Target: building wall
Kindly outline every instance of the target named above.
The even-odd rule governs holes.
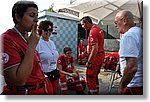
[[[103,30],[105,34],[104,46],[104,50],[107,51],[119,51],[119,45],[120,41],[119,43],[120,35],[118,32],[118,31],[114,25],[102,25],[100,21],[98,25],[103,29]]]
[[[120,40],[119,42],[120,38],[121,38],[117,28],[113,25],[115,24],[109,25],[102,25],[100,21],[98,25],[104,30],[105,34],[104,47],[105,51],[119,51],[119,50]],[[141,27],[141,25],[139,24],[137,24],[135,25]]]
[[[116,51],[118,52],[119,50],[119,41],[115,39],[104,39],[104,50],[107,51],[113,52],[113,51],[117,52]]]
[[[107,38],[106,37],[104,46],[106,51],[119,51],[119,43],[118,39],[120,39],[120,33],[119,35],[118,31],[114,25],[108,25],[108,32],[109,36],[112,36],[112,40],[111,38]]]
[[[71,20],[60,18],[48,16],[45,17],[40,20],[44,19],[42,20],[46,20],[45,19],[52,21],[54,25],[54,27],[57,27],[53,29],[55,30],[54,31],[58,33],[56,34],[51,35],[50,39],[53,40],[59,53],[59,54],[63,53],[63,48],[66,46],[72,47],[71,48],[75,59],[77,59],[77,53],[78,33],[77,35],[78,31],[78,22],[73,20]]]

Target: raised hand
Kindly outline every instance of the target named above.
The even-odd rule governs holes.
[[[37,31],[37,24],[35,24],[32,26],[31,33],[31,34],[28,41],[28,45],[31,47],[35,48],[38,42],[40,37]]]

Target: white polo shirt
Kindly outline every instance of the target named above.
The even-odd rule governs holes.
[[[133,27],[129,29],[122,37],[120,43],[120,48],[119,52],[120,56],[120,68],[122,75],[124,71],[124,69],[126,66],[126,62],[125,58],[128,57],[136,57],[138,60],[138,70],[135,75],[134,77],[128,85],[128,87],[136,87],[143,86],[143,35],[142,30],[138,27]]]
[[[56,69],[57,67],[57,59],[59,55],[55,45],[53,41],[49,39],[49,41],[45,41],[41,38],[38,43],[37,47],[36,48],[39,54],[40,54],[40,58],[42,65],[42,71],[45,72],[50,72]]]

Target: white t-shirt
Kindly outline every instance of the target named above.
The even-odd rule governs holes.
[[[36,48],[40,55],[41,62],[42,64],[42,71],[45,72],[50,72],[56,69],[57,67],[56,68],[57,63],[57,59],[59,55],[55,45],[53,41],[49,39],[49,41],[45,41],[41,38],[39,41],[39,42]]]
[[[122,37],[120,43],[120,48],[119,52],[120,56],[120,68],[122,75],[124,70],[124,69],[126,66],[126,62],[125,58],[128,57],[136,57],[138,60],[138,70],[135,75],[134,77],[128,85],[128,87],[134,87],[143,86],[143,35],[142,30],[138,27],[133,27],[129,29]]]

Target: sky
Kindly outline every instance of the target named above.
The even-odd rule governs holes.
[[[2,0],[4,1],[0,3],[0,14],[1,12],[0,17],[0,34],[1,34],[7,30],[8,29],[13,27],[14,25],[11,14],[12,13],[11,11],[14,3],[18,1],[19,0]],[[48,9],[53,3],[55,8],[56,7],[62,5],[66,5],[70,3],[70,0],[32,0],[36,3],[37,3],[39,10],[40,11],[45,10],[43,9]]]

